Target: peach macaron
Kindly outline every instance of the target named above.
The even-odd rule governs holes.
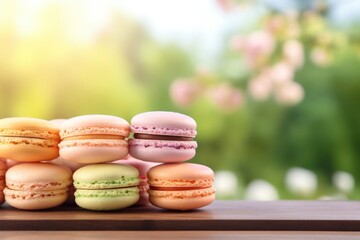
[[[32,118],[12,117],[14,118],[5,118],[0,120],[0,157],[6,158],[20,162],[37,162],[55,159],[55,158],[59,156],[59,150],[58,145],[60,141],[59,134],[59,129],[54,125],[48,121],[40,119]]]
[[[72,181],[72,171],[66,167],[57,165],[52,163],[22,163],[14,166],[7,170],[5,177],[6,179],[6,188],[4,189],[5,199],[8,204],[16,208],[26,210],[35,210],[51,208],[58,206],[65,202],[68,196],[68,188]]]
[[[105,115],[85,115],[72,118],[65,121],[60,125],[60,131],[61,143],[59,144],[61,157],[67,160],[74,161],[80,163],[100,163],[113,161],[125,157],[128,153],[128,144],[126,140],[130,133],[130,127],[128,122],[120,117]]]
[[[129,140],[130,150],[130,155],[138,159],[153,162],[159,162],[163,163],[172,162],[182,162],[192,159],[196,153],[197,143],[194,139],[197,133],[196,129],[197,125],[194,119],[186,115],[180,113],[163,111],[155,111],[138,114],[131,119],[131,130],[134,134],[134,138]]]
[[[188,210],[200,208],[208,205],[215,200],[215,189],[213,188],[214,176],[214,172],[208,167],[203,165],[191,163],[168,163],[156,166],[150,169],[147,174],[150,187],[149,196],[150,203],[161,208],[175,210]]]

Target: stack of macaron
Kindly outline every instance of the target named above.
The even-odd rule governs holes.
[[[59,130],[56,126],[45,120],[30,118],[6,118],[0,120],[0,158],[9,159],[10,165],[14,165],[5,173],[5,182],[6,186],[3,192],[5,196],[5,201],[10,205],[16,208],[22,209],[33,210],[44,209],[58,206],[65,202],[68,195],[68,187],[72,181],[71,171],[67,167],[45,162],[53,159],[59,156],[59,150],[58,145],[60,141],[59,134]]]
[[[17,208],[31,210],[51,208],[60,205],[66,201],[71,202],[75,201],[77,205],[83,208],[96,211],[121,209],[133,205],[144,205],[150,203],[161,208],[179,210],[188,210],[202,207],[211,203],[215,197],[215,192],[212,186],[214,179],[213,171],[209,168],[202,165],[184,162],[193,158],[196,152],[197,144],[194,140],[196,133],[196,122],[190,117],[176,112],[146,112],[135,116],[131,121],[131,125],[125,120],[119,117],[106,115],[86,115],[67,119],[48,121],[30,118],[9,118],[0,120],[0,158],[7,158],[9,169],[6,173],[5,201],[10,205]],[[2,182],[0,173],[0,188]],[[129,138],[132,133],[133,137]]]
[[[149,187],[149,199],[152,204],[160,208],[178,210],[188,210],[203,207],[211,203],[215,200],[215,191],[213,187],[214,175],[213,171],[206,166],[198,164],[184,162],[193,158],[196,153],[197,143],[194,139],[197,133],[195,120],[190,117],[183,114],[172,112],[162,112],[147,112],[134,116],[131,121],[131,129],[134,134],[133,138],[129,140],[130,150],[130,155],[136,158],[146,161],[164,163],[150,169],[147,174]]]

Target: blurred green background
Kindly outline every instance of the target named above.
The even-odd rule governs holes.
[[[149,1],[20,1],[0,0],[0,117],[24,116],[48,119],[65,118],[86,114],[104,114],[121,116],[129,121],[137,113],[154,110],[178,111],[192,116],[198,123],[198,149],[196,158],[191,161],[211,166],[216,173],[217,198],[262,200],[287,199],[360,199],[360,193],[356,183],[360,181],[360,30],[360,3],[356,1],[283,1],[279,0],[247,1],[226,0],[170,1],[159,0]]]

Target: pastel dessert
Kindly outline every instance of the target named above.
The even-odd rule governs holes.
[[[68,188],[72,181],[72,174],[71,170],[63,166],[61,166],[51,163],[23,163],[11,167],[6,173],[6,188],[4,189],[5,199],[8,204],[16,208],[26,210],[33,210],[46,209],[58,206],[65,202],[68,196]]]
[[[34,118],[25,118],[15,117],[13,118],[5,118],[0,120],[0,157],[6,158],[20,162],[37,162],[55,159],[59,156],[59,150],[58,145],[60,141],[59,134],[59,129],[48,121]]]
[[[135,204],[139,199],[139,191],[138,187],[139,183],[139,173],[137,169],[129,165],[110,163],[103,164],[95,164],[86,166],[79,169],[73,175],[75,190],[75,200],[77,205],[85,209],[99,211],[104,211],[121,209]]]
[[[134,116],[131,121],[131,130],[134,134],[134,138],[129,140],[130,154],[133,157],[141,160],[153,162],[182,162],[192,159],[195,155],[197,146],[197,142],[193,140],[197,133],[195,120],[190,117],[183,114],[172,112],[157,111],[155,112],[147,112]]]
[[[2,204],[3,203],[5,199],[4,198],[3,190],[5,187],[5,175],[7,167],[6,166],[6,159],[4,159],[0,158],[0,204]]]
[[[148,195],[149,186],[147,182],[147,173],[150,168],[155,166],[159,164],[159,163],[150,162],[146,162],[141,160],[136,159],[128,155],[126,158],[112,162],[114,163],[118,163],[123,164],[130,165],[136,168],[139,172],[140,183],[139,184],[139,191],[140,197],[138,201],[135,205],[138,206],[145,205],[149,204],[149,200]]]
[[[113,161],[125,157],[128,153],[128,144],[126,140],[130,133],[129,123],[125,120],[119,117],[104,115],[85,115],[72,118],[65,121],[61,124],[60,131],[61,142],[59,146],[60,148],[60,156],[66,160],[73,161],[80,163],[100,163]]]
[[[213,188],[214,174],[212,170],[204,165],[189,163],[169,163],[165,164],[159,165],[150,169],[148,173],[148,182],[150,186],[149,195],[150,204],[161,208],[175,210],[189,210],[203,207],[212,203],[215,199],[215,189]]]

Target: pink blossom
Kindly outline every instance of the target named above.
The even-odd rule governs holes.
[[[251,80],[250,79],[248,90],[251,96],[256,100],[262,101],[267,99],[269,98],[273,88],[271,80],[267,75],[263,74],[259,76]]]
[[[230,112],[234,111],[240,107],[244,102],[244,99],[243,94],[240,89],[235,88],[227,84],[221,84],[217,86],[210,90],[209,95],[211,101],[221,110],[225,112]]]
[[[201,92],[201,88],[200,84],[194,81],[187,79],[180,78],[173,81],[170,87],[170,96],[172,100],[175,104],[179,106],[184,107],[188,106],[193,103],[200,93]]]
[[[294,71],[292,67],[288,63],[284,62],[280,62],[276,64],[269,69],[269,74],[271,79],[275,85],[279,85],[284,84],[293,80],[294,75]]]
[[[246,37],[245,48],[244,50],[245,52],[246,61],[249,67],[256,67],[262,64],[270,55],[273,51],[275,47],[275,41],[273,37],[269,32],[265,31],[261,30],[263,31],[257,31],[252,33]]]
[[[302,100],[304,96],[304,90],[302,86],[296,82],[291,81],[281,86],[276,89],[276,98],[279,103],[286,105],[295,105],[302,101]]]
[[[315,65],[322,66],[322,67],[326,66],[330,64],[330,56],[328,52],[324,49],[319,47],[314,47],[311,52],[311,56],[310,56],[312,61]]]
[[[288,40],[284,45],[282,51],[283,49],[283,54],[287,62],[296,69],[301,68],[303,64],[304,60],[304,48],[302,43],[296,40]]]

